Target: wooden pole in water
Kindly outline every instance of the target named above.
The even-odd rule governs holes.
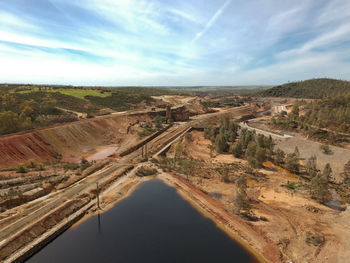
[[[98,182],[96,182],[97,188],[97,205],[99,210],[100,210],[100,206],[99,195],[99,191]]]

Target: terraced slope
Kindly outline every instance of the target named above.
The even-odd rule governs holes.
[[[56,158],[61,155],[64,160],[73,161],[79,161],[82,156],[93,151],[98,147],[105,145],[116,144],[122,149],[139,139],[136,130],[132,129],[133,125],[139,121],[145,121],[150,119],[147,114],[134,115],[130,116],[122,114],[103,118],[89,119],[81,121],[23,133],[0,137],[0,168],[12,167],[17,165],[22,162],[25,163],[30,159],[34,159],[39,162],[48,161],[52,161]]]

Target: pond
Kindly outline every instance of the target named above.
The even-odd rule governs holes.
[[[251,263],[259,262],[223,232],[210,220],[204,217],[198,212],[186,201],[179,196],[174,188],[168,186],[158,179],[153,179],[140,185],[131,196],[119,202],[110,210],[98,216],[92,217],[82,224],[72,228],[61,235],[26,262],[50,263],[59,262],[92,262],[141,263],[150,262],[154,263],[185,262],[218,262],[222,263],[227,262]]]

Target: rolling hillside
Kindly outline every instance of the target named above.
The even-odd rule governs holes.
[[[268,89],[261,92],[258,94],[267,97],[289,97],[302,98],[319,99],[327,97],[333,97],[346,95],[350,95],[350,81],[345,81],[332,79],[322,78],[317,79],[312,79],[298,82],[294,82],[285,84]]]
[[[300,82],[290,83],[272,88],[261,93],[262,96],[289,97],[316,99],[309,101],[300,101],[294,105],[294,110],[286,116],[280,116],[272,119],[272,125],[287,129],[301,130],[310,135],[334,144],[344,142],[349,142],[350,126],[350,82],[331,79],[313,79]]]

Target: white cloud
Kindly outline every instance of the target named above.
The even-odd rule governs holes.
[[[332,0],[324,7],[317,19],[316,22],[317,25],[325,25],[325,24],[341,20],[350,18],[350,1],[346,0]]]
[[[282,82],[291,78],[316,77],[330,74],[337,75],[336,68],[343,77],[350,67],[350,63],[343,60],[346,53],[342,52],[346,43],[350,40],[350,5],[348,0],[332,0],[322,10],[319,3],[314,0],[293,1],[262,0],[243,1],[221,0],[219,8],[215,5],[220,1],[179,1],[145,0],[86,0],[83,5],[80,1],[56,0],[54,8],[49,12],[25,12],[14,3],[11,9],[0,11],[0,52],[1,70],[0,81],[47,82],[53,83],[96,84],[162,85],[196,85],[273,83]],[[12,43],[27,45],[24,49]],[[52,14],[52,19],[47,17],[47,13]],[[253,71],[246,69],[256,67]]]
[[[0,24],[4,27],[9,27],[22,28],[28,30],[37,30],[40,28],[35,25],[30,23],[10,13],[6,12],[0,11]]]
[[[308,52],[314,49],[323,47],[329,45],[333,44],[337,44],[350,40],[350,24],[345,24],[335,29],[337,30],[332,30],[325,33],[303,44],[301,47],[283,52],[280,55],[280,57],[286,57],[298,55]]]
[[[201,24],[201,21],[195,16],[190,14],[185,11],[173,8],[171,8],[170,7],[169,12],[189,21],[196,24]]]
[[[205,26],[201,31],[197,33],[195,37],[193,38],[191,42],[193,43],[197,41],[202,35],[206,33],[206,31],[210,29],[216,21],[222,14],[223,12],[228,6],[232,1],[233,0],[226,0],[222,6],[218,9]]]

